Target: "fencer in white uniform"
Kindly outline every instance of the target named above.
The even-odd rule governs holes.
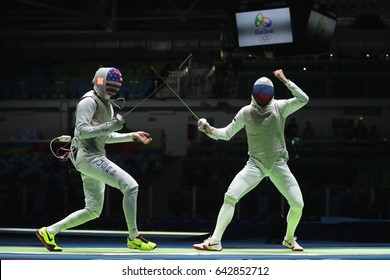
[[[264,177],[268,177],[279,191],[286,199],[290,207],[286,218],[287,228],[282,245],[294,251],[304,251],[296,240],[295,232],[301,218],[304,205],[302,194],[297,181],[287,165],[288,157],[284,134],[285,123],[288,116],[303,107],[309,101],[309,97],[294,83],[286,78],[281,68],[273,72],[276,78],[283,82],[292,93],[293,97],[288,99],[274,99],[274,87],[272,81],[266,77],[262,77],[256,81],[253,87],[251,104],[241,108],[230,124],[223,128],[212,127],[204,118],[199,123],[198,129],[213,139],[229,140],[239,131],[245,127],[247,139],[249,159],[244,167],[233,179],[225,194],[223,204],[218,215],[216,226],[212,235],[202,243],[193,245],[194,249],[218,251],[222,250],[221,239],[226,229],[233,217],[236,203],[245,195],[258,185]]]
[[[52,225],[39,229],[36,234],[49,251],[62,251],[61,247],[57,245],[54,238],[56,234],[64,230],[78,226],[99,217],[103,209],[105,188],[106,185],[119,189],[123,195],[122,206],[127,225],[129,235],[127,241],[127,246],[131,249],[136,249],[145,251],[154,250],[156,244],[143,238],[139,233],[137,227],[137,206],[138,184],[134,178],[120,167],[106,157],[105,143],[112,143],[129,142],[135,139],[144,144],[148,144],[152,140],[149,134],[143,131],[124,133],[116,132],[123,128],[124,120],[120,115],[114,116],[114,111],[110,98],[116,95],[122,84],[122,75],[118,69],[111,67],[103,67],[98,69],[93,79],[93,89],[82,96],[77,105],[74,135],[71,147],[70,159],[75,167],[80,173],[82,179],[85,199],[85,207],[73,213]]]

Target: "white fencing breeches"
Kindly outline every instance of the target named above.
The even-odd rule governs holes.
[[[287,200],[290,207],[287,217],[287,227],[286,236],[293,235],[302,215],[302,211],[304,204],[302,194],[297,181],[291,172],[285,160],[280,157],[275,164],[272,170],[265,170],[256,164],[254,160],[250,159],[248,161],[244,168],[236,175],[225,194],[224,203],[221,208],[218,217],[216,227],[212,236],[213,241],[220,241],[225,230],[228,225],[232,220],[236,203],[245,195],[258,185],[264,177],[268,176],[278,190]]]
[[[62,220],[51,226],[47,229],[50,233],[55,234],[63,230],[77,226],[100,216],[103,208],[105,187],[106,184],[112,187],[119,189],[123,194],[122,206],[130,235],[136,235],[138,232],[136,220],[137,211],[137,206],[138,184],[133,177],[117,165],[111,161],[104,155],[98,155],[88,156],[79,150],[76,161],[76,168],[80,171],[83,182],[83,187],[85,198],[85,208],[77,211],[71,214]]]

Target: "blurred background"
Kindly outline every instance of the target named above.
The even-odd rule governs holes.
[[[230,182],[247,161],[245,134],[240,132],[229,142],[211,140],[197,131],[197,120],[168,87],[164,86],[148,98],[163,82],[150,68],[155,67],[198,117],[206,117],[213,126],[222,127],[228,124],[240,108],[250,102],[251,88],[257,78],[267,76],[274,81],[276,98],[288,98],[292,94],[272,75],[272,71],[280,68],[311,97],[309,104],[288,118],[286,126],[286,139],[290,157],[289,164],[301,187],[306,204],[298,235],[303,238],[364,240],[390,230],[390,163],[389,159],[390,115],[390,2],[386,0],[315,0],[293,1],[239,0],[166,0],[154,1],[86,0],[74,1],[24,0],[0,2],[0,60],[0,227],[39,227],[50,224],[85,205],[79,173],[52,155],[49,148],[50,140],[63,134],[73,135],[75,107],[79,98],[92,87],[91,80],[99,66],[114,66],[122,72],[124,83],[118,95],[126,100],[115,112],[123,113],[137,106],[126,118],[126,130],[144,130],[151,133],[154,141],[147,146],[136,143],[107,145],[108,156],[132,175],[140,185],[138,206],[139,226],[140,230],[212,231],[225,192]],[[233,221],[226,234],[265,235],[270,242],[283,236],[287,204],[270,181],[265,179],[259,186],[240,201]],[[105,206],[101,217],[80,227],[91,229],[126,229],[121,206],[122,193],[107,187]],[[190,54],[190,60],[180,66]],[[55,149],[62,147],[56,142]]]

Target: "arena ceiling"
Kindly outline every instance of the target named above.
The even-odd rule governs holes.
[[[203,30],[228,28],[230,24],[229,10],[233,5],[227,2],[234,3],[234,1],[214,0],[162,0],[158,1],[152,0],[77,0],[56,1],[50,0],[21,0],[7,1],[1,0],[0,5],[0,19],[2,23],[0,29],[2,33],[36,32],[129,32],[157,31],[164,32],[186,30]]]
[[[134,32],[157,31],[162,32],[185,31],[217,31],[232,28],[232,16],[235,11],[258,5],[282,5],[286,3],[294,4],[298,1],[289,0],[285,1],[255,0],[127,0],[68,0],[64,1],[48,0],[0,0],[0,33],[9,34],[43,32],[107,32],[111,33],[120,32]],[[370,15],[377,16],[387,27],[389,23],[390,11],[390,1],[386,0],[303,0],[299,2],[316,3],[324,5],[336,12],[339,26],[352,26],[360,15]],[[366,21],[366,25],[372,22]]]
[[[389,52],[390,46],[390,0],[384,0],[238,0],[68,0],[64,1],[50,0],[0,0],[0,38],[9,42],[3,48],[12,49],[25,43],[27,39],[41,40],[41,38],[52,38],[56,40],[90,35],[102,38],[124,38],[134,40],[143,36],[150,38],[167,37],[174,39],[182,39],[195,38],[208,41],[210,37],[218,41],[219,33],[232,37],[231,41],[235,41],[235,22],[234,13],[238,11],[252,10],[258,8],[270,8],[286,5],[293,7],[299,18],[300,8],[305,7],[320,6],[337,14],[337,22],[333,45],[344,52],[348,52],[355,49],[363,50],[370,49]]]

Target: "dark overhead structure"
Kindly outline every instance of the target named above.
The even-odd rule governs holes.
[[[244,52],[272,52],[276,55],[300,55],[332,52],[361,53],[368,49],[390,51],[390,0],[361,0],[357,1],[341,0],[304,0],[300,1],[286,0],[271,1],[267,0],[147,0],[78,0],[59,1],[45,0],[15,0],[11,1],[0,1],[0,38],[4,42],[0,48],[6,52],[15,49],[24,49],[34,45],[44,45],[36,48],[49,49],[53,46],[69,49],[82,45],[86,48],[98,48],[105,46],[139,52],[150,48],[162,51],[190,50],[213,54],[219,50],[233,51],[237,53]],[[287,6],[290,10],[293,43],[273,44],[256,48],[239,48],[235,14],[239,12],[279,8]],[[362,37],[361,30],[367,31]]]

